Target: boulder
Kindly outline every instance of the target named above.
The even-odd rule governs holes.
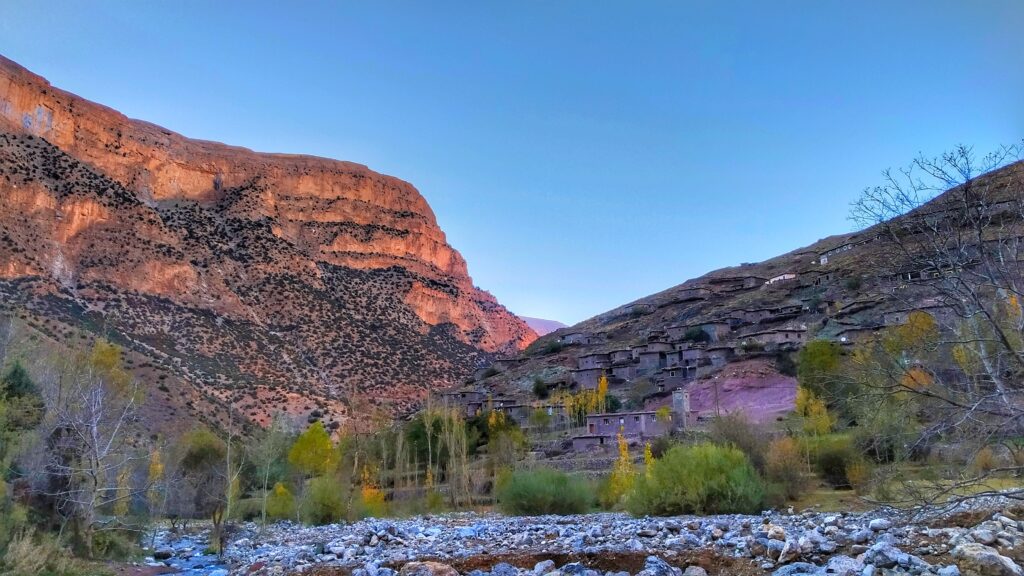
[[[680,569],[672,566],[660,558],[653,556],[648,556],[645,561],[644,569],[637,576],[682,576],[684,572]]]
[[[956,559],[961,572],[966,576],[1022,576],[1024,572],[1014,561],[1007,557],[1001,555],[993,548],[977,543],[962,543],[952,551],[952,556]]]

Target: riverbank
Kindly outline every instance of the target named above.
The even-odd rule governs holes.
[[[934,574],[945,576],[960,574],[1024,574],[1016,563],[1024,559],[1024,516],[1018,502],[1002,498],[983,498],[955,509],[916,513],[884,509],[863,513],[766,513],[759,515],[686,516],[666,518],[633,518],[624,514],[606,513],[569,516],[512,517],[493,514],[455,513],[400,519],[369,519],[353,523],[310,527],[284,521],[261,529],[251,522],[236,527],[229,536],[223,560],[203,554],[203,530],[191,536],[178,536],[167,530],[157,532],[151,563],[181,567],[189,574],[221,576],[228,573],[264,576],[304,573],[325,576],[393,576],[397,574],[423,576],[601,576],[635,574],[662,576],[736,574],[794,576],[802,574]]]

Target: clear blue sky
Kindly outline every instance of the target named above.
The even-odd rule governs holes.
[[[430,202],[451,243],[465,255],[476,284],[490,290],[514,312],[572,323],[722,266],[763,259],[849,229],[848,203],[885,168],[965,142],[984,149],[1024,137],[1024,1],[975,1],[627,2],[581,1],[431,2],[78,1],[5,0],[0,6],[0,51],[65,89],[185,134],[270,151],[306,153],[356,161],[414,183]]]

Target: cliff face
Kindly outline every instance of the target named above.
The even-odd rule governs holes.
[[[407,406],[427,388],[453,384],[492,353],[518,351],[536,337],[532,330],[470,281],[463,257],[449,245],[425,199],[409,184],[353,163],[306,156],[258,153],[217,143],[193,140],[53,88],[43,79],[0,56],[0,277],[7,299],[25,310],[73,325],[101,321],[128,345],[173,366],[204,393],[237,404],[246,400],[233,392],[254,385],[300,393],[332,417],[342,418],[353,404],[372,399],[391,411]],[[274,406],[254,406],[253,418],[261,421]]]

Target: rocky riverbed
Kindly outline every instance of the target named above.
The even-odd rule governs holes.
[[[886,509],[863,514],[767,512],[756,516],[733,515],[633,518],[623,514],[606,513],[572,516],[510,517],[487,514],[461,513],[308,527],[288,522],[273,524],[261,532],[256,524],[238,525],[231,533],[223,560],[205,554],[205,531],[182,537],[170,531],[158,531],[149,564],[164,564],[202,575],[250,574],[254,576],[296,574],[370,576],[694,576],[726,574],[778,576],[911,574],[1024,576],[1018,562],[1024,559],[1024,517],[1011,501],[991,497],[957,509],[915,515]]]

